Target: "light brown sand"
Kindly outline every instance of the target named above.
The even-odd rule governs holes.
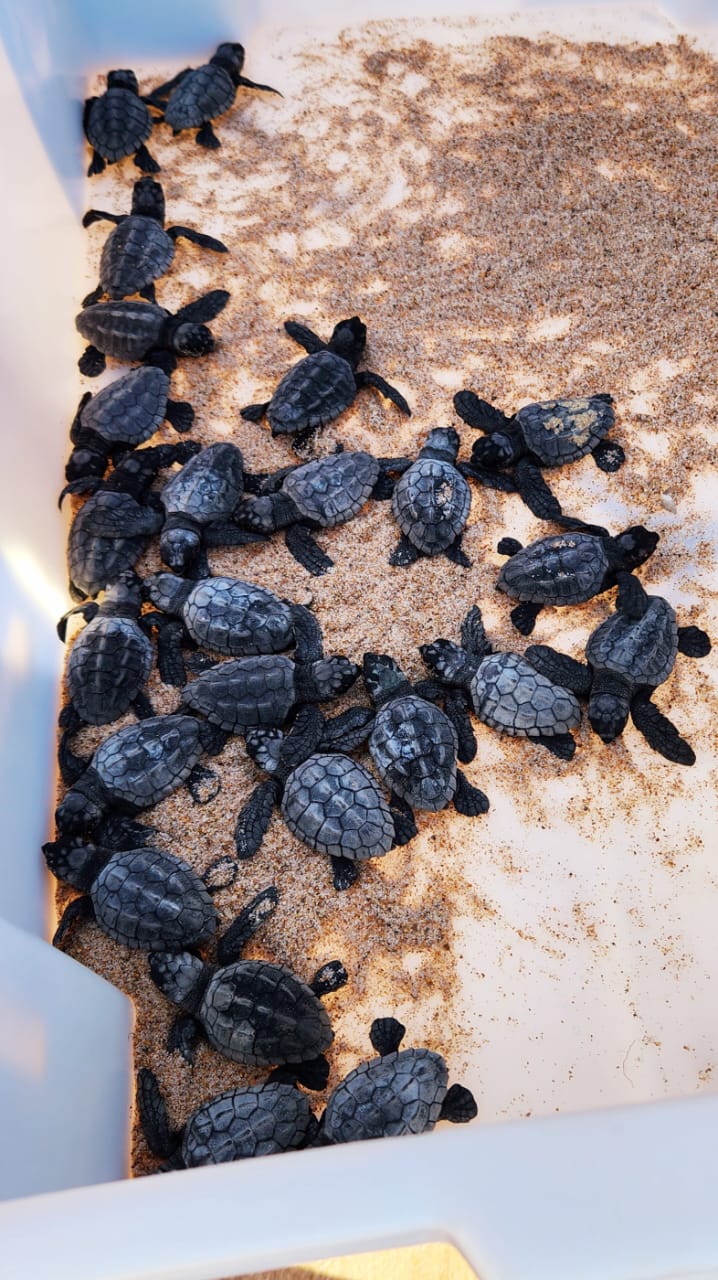
[[[172,309],[209,287],[229,286],[231,303],[212,327],[221,344],[213,357],[180,365],[172,393],[196,406],[196,439],[237,441],[251,470],[295,462],[291,448],[237,415],[241,405],[268,398],[279,378],[302,353],[282,332],[284,318],[300,318],[327,338],[338,319],[358,313],[368,326],[367,364],[400,388],[415,411],[410,420],[373,393],[362,393],[350,410],[321,434],[321,451],[342,444],[387,454],[415,453],[433,425],[457,425],[465,457],[476,435],[452,411],[453,392],[467,386],[506,409],[561,393],[612,392],[627,463],[618,476],[603,476],[588,459],[548,477],[566,509],[618,529],[640,521],[662,532],[660,548],[641,574],[649,588],[666,591],[688,621],[716,630],[710,595],[717,564],[708,484],[715,448],[718,65],[686,44],[622,47],[500,37],[483,43],[469,22],[440,48],[415,35],[411,23],[374,24],[286,56],[285,99],[245,95],[218,127],[223,149],[210,154],[158,128],[149,145],[161,164],[169,221],[195,225],[227,242],[232,257],[219,259],[181,242],[172,276],[158,285],[158,298]],[[331,1084],[367,1053],[371,1017],[392,1012],[408,1024],[407,1044],[425,1043],[446,1053],[453,1076],[474,1088],[483,1120],[709,1088],[717,1048],[710,1029],[711,927],[717,888],[702,835],[715,819],[715,664],[680,659],[656,700],[697,748],[695,769],[672,767],[649,750],[631,725],[609,750],[583,728],[572,766],[478,726],[479,753],[466,773],[492,798],[491,814],[473,823],[452,813],[419,816],[420,836],[408,847],[368,864],[349,893],[335,894],[328,864],[292,838],[276,816],[261,851],[218,902],[227,922],[253,893],[274,881],[282,893],[280,909],[247,951],[288,964],[305,978],[335,955],[346,963],[351,983],[326,1001],[336,1029]],[[399,571],[386,562],[398,535],[388,504],[370,504],[353,523],[319,536],[337,568],[316,580],[295,564],[279,538],[267,546],[212,554],[212,571],[258,580],[282,595],[313,601],[330,652],[389,651],[413,678],[423,674],[416,646],[441,634],[455,638],[465,609],[479,601],[495,648],[524,647],[494,586],[500,559],[494,547],[504,533],[528,540],[550,533],[513,497],[477,489],[464,545],[475,566],[465,571],[438,557]],[[71,944],[72,953],[130,993],[137,1005],[136,1062],[158,1071],[176,1123],[215,1091],[260,1077],[201,1047],[194,1072],[163,1050],[172,1011],[147,978],[147,957],[124,952],[87,925]],[[215,761],[224,789],[206,809],[177,792],[146,817],[163,833],[156,840],[200,868],[232,847],[233,821],[258,777],[237,739]],[[611,610],[608,597],[569,612],[548,609],[532,638],[580,654],[588,632]],[[128,161],[91,182],[87,203],[126,212],[136,172]],[[89,284],[108,228],[99,223],[88,232]],[[152,678],[149,693],[159,711],[174,710],[179,698]],[[132,1168],[140,1174],[155,1166],[138,1136]],[[78,749],[92,749],[111,729],[78,734]],[[161,567],[154,548],[139,565],[142,573]],[[143,90],[162,77],[148,68]]]

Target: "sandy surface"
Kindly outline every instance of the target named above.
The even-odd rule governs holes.
[[[285,318],[300,319],[327,339],[338,319],[358,313],[369,327],[365,365],[397,385],[414,409],[409,420],[371,391],[322,433],[316,445],[415,454],[431,427],[454,424],[467,454],[476,435],[453,412],[453,392],[467,386],[507,411],[550,395],[611,392],[627,461],[619,474],[606,477],[588,458],[549,477],[565,509],[618,530],[640,521],[662,534],[658,551],[640,574],[648,589],[666,593],[685,622],[716,632],[714,487],[715,411],[718,65],[686,43],[645,47],[481,37],[470,21],[452,27],[438,47],[411,23],[395,22],[349,31],[332,44],[276,48],[284,98],[245,94],[217,127],[223,149],[211,154],[159,127],[148,145],[161,164],[169,223],[182,222],[224,239],[232,255],[221,259],[180,242],[172,275],[158,284],[158,300],[173,309],[203,290],[226,285],[232,301],[212,326],[219,348],[207,359],[181,364],[172,392],[196,407],[195,438],[239,443],[249,469],[272,469],[297,460],[290,447],[237,415],[244,404],[268,399],[279,378],[302,353],[281,328]],[[344,960],[351,982],[327,1001],[336,1033],[330,1084],[368,1053],[370,1020],[391,1012],[408,1024],[407,1044],[426,1044],[446,1054],[452,1075],[475,1091],[482,1120],[709,1090],[718,1054],[714,1011],[716,876],[708,842],[715,825],[715,661],[680,657],[655,699],[697,749],[696,767],[682,770],[651,752],[632,725],[610,749],[582,727],[573,764],[477,725],[479,752],[467,775],[491,796],[491,812],[475,822],[452,812],[420,816],[417,840],[368,865],[348,894],[333,891],[329,864],[293,839],[277,816],[261,851],[218,902],[225,922],[267,883],[279,885],[281,907],[246,953],[286,963],[305,978],[334,956]],[[424,674],[416,646],[441,634],[455,639],[466,608],[479,602],[495,648],[524,648],[495,585],[503,534],[530,540],[554,531],[533,518],[517,497],[475,488],[464,546],[474,565],[465,571],[441,557],[401,571],[386,562],[398,536],[388,504],[370,503],[353,523],[318,536],[337,567],[312,580],[277,539],[267,546],[211,554],[212,571],[250,578],[316,608],[329,652],[390,651],[412,678]],[[176,1123],[217,1090],[261,1078],[201,1047],[194,1072],[163,1050],[172,1011],[147,978],[147,957],[117,949],[93,926],[82,926],[71,952],[131,994],[137,1005],[136,1060],[159,1073]],[[259,776],[236,739],[214,761],[223,789],[213,804],[197,809],[179,792],[147,815],[162,835],[155,841],[200,867],[233,848],[233,821]],[[580,656],[589,632],[612,609],[609,596],[574,610],[545,610],[532,637]],[[127,161],[88,183],[88,205],[128,212],[135,168]],[[109,224],[88,230],[89,289]],[[179,697],[153,678],[148,691],[158,711],[174,710]],[[111,729],[78,734],[77,748],[91,750]],[[138,1136],[134,1171],[155,1167]],[[141,73],[143,90],[164,77],[164,68]],[[139,565],[142,573],[161,567],[153,548]]]

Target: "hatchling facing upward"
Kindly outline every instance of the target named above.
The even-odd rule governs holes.
[[[263,481],[259,496],[242,499],[233,516],[239,525],[266,534],[284,528],[286,546],[295,559],[313,575],[319,576],[332,567],[334,562],[317,544],[312,534],[315,529],[336,527],[353,519],[369,498],[386,499],[392,495],[394,484],[390,473],[401,473],[411,464],[408,458],[379,459],[364,451],[345,452],[341,449],[332,454],[295,467],[282,469]]]
[[[396,662],[389,655],[366,653],[363,659],[363,679],[378,714],[370,728],[369,749],[380,777],[394,793],[412,807],[432,811],[444,809],[452,801],[457,811],[467,816],[476,817],[488,811],[489,801],[484,793],[471,785],[457,766],[458,737],[454,725],[448,716],[421,695],[421,686],[413,687]]]
[[[136,75],[130,70],[113,70],[107,74],[107,89],[102,95],[85,100],[83,115],[83,130],[93,150],[93,157],[87,172],[89,176],[102,172],[107,163],[115,163],[130,155],[134,155],[134,163],[145,173],[159,172],[159,166],[144,145],[152,132],[153,120],[144,99],[140,96]]]
[[[540,472],[543,467],[555,468],[572,463],[591,453],[598,468],[608,473],[618,470],[625,460],[624,450],[617,444],[605,438],[615,423],[612,397],[606,393],[585,397],[566,397],[525,405],[511,418],[470,391],[461,391],[454,396],[455,409],[463,420],[487,435],[474,444],[470,463],[462,465],[463,474],[473,475],[485,484],[491,484],[490,473],[509,469],[517,491],[530,510],[540,518],[552,520],[561,515],[561,506]]]
[[[238,502],[246,482],[241,451],[234,444],[218,442],[207,446],[195,454],[182,469],[171,478],[162,491],[160,500],[165,512],[165,519],[160,538],[160,551],[163,561],[173,570],[199,577],[208,576],[209,569],[204,552],[204,532],[214,525],[215,537],[213,545],[223,542],[225,523]],[[263,535],[245,531],[233,541],[247,544],[265,541]]]
[[[91,208],[83,217],[83,226],[87,227],[100,220],[116,223],[116,228],[107,238],[101,254],[99,285],[83,301],[83,306],[94,304],[105,294],[115,301],[137,293],[155,303],[154,281],[168,272],[174,257],[176,239],[184,238],[203,248],[219,253],[228,253],[222,241],[180,225],[165,228],[165,200],[161,184],[146,176],[134,184],[130,215],[119,215]]]
[[[209,62],[195,69],[186,68],[169,81],[153,90],[148,99],[154,106],[163,108],[164,114],[158,117],[172,127],[175,135],[186,129],[197,128],[196,142],[205,148],[216,149],[222,145],[213,130],[211,121],[225,113],[233,105],[238,88],[244,87],[280,95],[278,90],[266,85],[253,82],[241,74],[244,63],[245,52],[243,46],[236,42],[226,42],[219,45],[216,52]]]
[[[445,1120],[455,1123],[467,1123],[477,1115],[477,1107],[472,1092],[457,1083],[448,1088],[448,1068],[442,1056],[425,1048],[399,1050],[406,1030],[395,1018],[375,1019],[370,1030],[371,1044],[380,1057],[362,1063],[345,1077],[331,1094],[320,1124],[320,1144],[331,1144],[432,1131],[438,1121]]]
[[[442,638],[419,648],[427,667],[437,679],[453,689],[461,690],[478,719],[490,727],[510,735],[529,738],[561,759],[571,759],[575,751],[575,742],[569,731],[579,725],[581,717],[580,706],[574,694],[543,674],[526,658],[514,653],[493,653],[485,632],[480,609],[475,605],[466,615],[461,628],[461,646]],[[446,710],[452,716],[458,712],[461,731],[466,732],[460,707],[453,703]]]
[[[588,714],[592,727],[605,743],[611,743],[622,733],[629,715],[650,746],[671,762],[691,766],[695,761],[694,751],[651,700],[654,690],[670,676],[678,652],[696,658],[705,656],[712,649],[708,634],[694,626],[678,626],[674,609],[663,597],[649,595],[631,575],[619,573],[615,613],[592,633],[586,645],[587,665],[545,646],[531,646],[526,653],[537,668],[581,697],[588,697]]]
[[[67,483],[60,496],[61,502],[66,493],[78,494],[93,491],[104,475],[110,462],[115,464],[128,452],[148,440],[158,429],[165,419],[179,432],[189,431],[194,419],[194,411],[188,403],[169,399],[170,379],[164,371],[151,365],[132,370],[114,381],[94,396],[88,392],[83,395],[70,430],[70,437],[74,446],[65,470]]]
[[[541,539],[524,548],[516,539],[504,538],[498,544],[497,551],[510,557],[499,573],[497,588],[522,602],[510,612],[513,625],[524,636],[532,633],[538,614],[545,605],[565,606],[583,602],[615,586],[617,573],[632,570],[644,563],[655,551],[660,535],[641,526],[633,526],[614,537],[604,528],[570,520],[571,531]]]
[[[72,900],[65,910],[53,939],[53,945],[60,947],[76,924],[82,920],[94,920],[111,939],[132,949],[172,951],[202,947],[213,938],[217,930],[219,918],[212,899],[214,895],[233,884],[238,864],[230,858],[220,858],[200,876],[182,859],[162,850],[147,846],[120,851],[85,843],[76,837],[43,844],[43,853],[50,871],[59,879],[82,891],[82,896]]]
[[[390,557],[391,565],[404,566],[412,564],[422,555],[429,556],[443,554],[454,563],[470,568],[471,562],[461,548],[461,538],[469,515],[471,496],[467,482],[455,466],[460,442],[455,429],[433,429],[416,462],[406,470],[395,485],[392,500],[392,511],[401,531],[400,542]]]
[[[249,939],[276,908],[279,894],[273,885],[254,898],[217,946],[219,966],[209,965],[191,953],[154,952],[148,957],[151,979],[166,998],[182,1010],[171,1029],[168,1044],[170,1051],[179,1050],[187,1061],[193,1063],[195,1045],[201,1037],[228,1059],[254,1066],[291,1064],[295,1077],[308,1088],[324,1088],[328,1075],[328,1064],[323,1055],[334,1039],[328,1014],[321,1003],[321,997],[342,987],[348,979],[342,963],[334,960],[322,966],[308,985],[286,967],[260,960],[241,960],[239,956]]]
[[[76,328],[89,344],[78,362],[79,369],[86,377],[95,377],[104,371],[106,355],[122,361],[141,361],[162,368],[169,376],[176,368],[178,356],[200,357],[214,351],[214,339],[206,324],[220,314],[230,297],[226,290],[214,290],[181,308],[174,315],[156,303],[123,300],[93,304],[83,309],[75,319]]]
[[[141,1127],[151,1152],[164,1161],[159,1172],[216,1164],[300,1149],[311,1143],[316,1133],[317,1124],[306,1097],[296,1086],[278,1081],[228,1090],[203,1103],[192,1112],[180,1130],[172,1130],[156,1076],[149,1068],[142,1068],[137,1075],[137,1104]]]
[[[358,391],[365,387],[373,387],[390,400],[404,413],[410,416],[411,411],[404,397],[380,376],[367,370],[356,371],[366,346],[366,327],[357,316],[340,321],[335,327],[327,344],[311,330],[295,321],[285,321],[284,330],[309,353],[285,374],[269,402],[250,405],[240,411],[244,420],[259,421],[266,414],[273,435],[295,434],[295,447],[304,445],[314,430],[331,422],[352,405]]]

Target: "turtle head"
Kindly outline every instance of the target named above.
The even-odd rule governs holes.
[[[55,877],[83,891],[89,890],[100,871],[107,861],[110,855],[109,851],[102,850],[91,844],[85,844],[77,837],[45,843],[41,848],[49,869]]]
[[[320,658],[310,664],[310,673],[313,697],[320,702],[340,696],[354,684],[360,673],[360,666],[345,657],[340,655],[327,658]]]
[[[352,368],[356,368],[365,350],[367,332],[366,327],[358,317],[354,317],[340,321],[335,327],[327,345],[329,350],[343,358],[350,364]]]
[[[200,958],[188,952],[175,953],[165,952],[155,952],[149,956],[149,969],[152,980],[164,996],[170,1001],[190,1013],[194,1013],[197,1009],[212,971]]]
[[[592,692],[589,702],[588,715],[591,726],[604,743],[609,744],[619,737],[626,725],[630,709],[630,695],[622,696],[622,692],[614,690],[601,690]]]
[[[172,348],[178,355],[197,357],[211,353],[214,349],[215,343],[212,333],[206,325],[193,323],[186,321],[177,325],[172,337]]]
[[[196,556],[200,546],[200,534],[198,530],[182,526],[164,527],[160,539],[160,551],[162,560],[173,570],[182,573]]]
[[[245,57],[245,50],[241,43],[235,42],[225,42],[220,44],[210,61],[212,65],[221,65],[236,83],[242,71]]]
[[[650,531],[641,525],[630,527],[618,535],[615,540],[619,547],[622,554],[622,567],[629,570],[637,567],[644,563],[653,553],[656,549],[661,536],[656,532]]]
[[[448,640],[440,638],[430,644],[418,646],[423,661],[432,674],[446,683],[461,685],[467,684],[473,672],[472,664],[469,656],[463,648]]]
[[[111,70],[107,76],[107,89],[119,88],[128,90],[139,95],[139,87],[137,78],[134,72],[128,69]]]
[[[239,527],[247,528],[255,532],[270,533],[277,529],[275,508],[276,504],[275,499],[277,495],[261,495],[241,499],[234,510],[234,518]]]
[[[163,226],[165,219],[165,202],[163,190],[160,184],[150,177],[143,177],[136,182],[133,189],[132,203],[131,210],[132,214],[154,218]]]
[[[103,602],[103,612],[114,616],[137,617],[140,613],[142,601],[142,581],[132,569],[121,572],[116,582],[107,588]]]
[[[454,465],[460,446],[460,440],[458,434],[454,428],[437,428],[430,432],[426,442],[421,450],[421,457],[447,462]]]
[[[372,702],[377,706],[410,690],[409,682],[396,661],[388,655],[368,652],[364,654],[362,666],[363,679]]]
[[[472,460],[478,464],[490,468],[505,467],[510,465],[517,460],[517,453],[515,441],[508,433],[498,430],[475,441],[472,450]]]
[[[142,589],[144,597],[164,612],[175,615],[180,614],[189,595],[196,583],[178,576],[172,573],[157,573],[149,576],[144,581]]]
[[[106,451],[99,439],[96,447],[84,444],[74,448],[71,453],[65,468],[65,477],[68,482],[93,478],[102,479],[107,466],[107,456]]]

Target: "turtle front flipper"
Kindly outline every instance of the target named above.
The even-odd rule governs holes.
[[[86,228],[98,221],[105,220],[118,225],[126,219],[127,215],[119,215],[104,210],[90,209],[85,214],[82,219],[82,227]]]
[[[678,627],[678,648],[680,653],[693,658],[700,658],[706,656],[711,650],[711,641],[706,632],[694,625]]]
[[[372,1023],[369,1035],[370,1041],[377,1054],[382,1057],[398,1051],[406,1033],[406,1027],[393,1017],[376,1018]]]
[[[217,795],[221,789],[221,780],[215,771],[198,763],[194,767],[186,781],[187,788],[194,804],[203,805],[211,802]]]
[[[510,611],[510,616],[513,626],[521,635],[528,636],[533,632],[536,620],[543,608],[542,604],[535,602],[523,602]]]
[[[294,321],[289,320],[284,322],[284,328],[286,333],[305,350],[310,354],[314,354],[325,349],[327,345],[319,336],[306,326]]]
[[[313,576],[321,576],[334,567],[334,561],[319,547],[307,525],[303,523],[297,523],[288,527],[285,533],[285,543],[292,557]]]
[[[165,418],[174,428],[179,433],[187,432],[193,424],[194,420],[194,409],[190,403],[168,399],[165,410]]]
[[[173,1020],[167,1039],[166,1048],[168,1053],[179,1052],[184,1059],[190,1066],[194,1065],[196,1047],[205,1037],[204,1029],[199,1021],[191,1014],[181,1014]]]
[[[373,728],[375,721],[374,713],[367,707],[352,707],[344,712],[325,720],[321,739],[316,749],[323,753],[339,752],[348,753],[365,743]]]
[[[341,961],[333,960],[320,967],[309,984],[314,994],[321,999],[326,995],[335,992],[345,986],[348,981],[348,976],[345,968]]]
[[[326,1088],[329,1076],[329,1064],[324,1054],[319,1054],[314,1058],[297,1064],[291,1067],[296,1079],[304,1088],[314,1091],[320,1092]]]
[[[513,476],[517,491],[529,510],[540,519],[555,520],[562,515],[561,505],[543,476],[540,468],[524,456],[513,467]]]
[[[606,473],[613,473],[620,469],[625,461],[625,453],[622,447],[614,441],[603,439],[596,446],[592,453],[593,458],[597,467]]]
[[[420,553],[418,549],[412,544],[406,535],[402,533],[398,543],[394,550],[389,557],[389,563],[396,567],[407,567],[415,562],[419,559]]]
[[[490,805],[489,799],[482,790],[471,785],[461,770],[457,770],[457,784],[453,799],[454,806],[457,812],[467,817],[478,817],[488,812]]]
[[[680,735],[675,726],[650,700],[650,694],[642,691],[633,698],[630,709],[631,717],[635,726],[652,748],[670,762],[688,766],[693,765],[696,758],[693,749]]]
[[[146,1141],[152,1154],[165,1160],[170,1160],[178,1155],[183,1131],[173,1131],[170,1127],[165,1103],[160,1091],[159,1084],[154,1072],[147,1068],[141,1068],[137,1075],[136,1102],[140,1125]]]
[[[235,826],[234,839],[238,858],[245,859],[253,857],[260,847],[268,828],[272,813],[278,798],[278,790],[276,782],[271,779],[258,785],[240,812]]]
[[[106,364],[105,356],[94,345],[90,344],[85,349],[82,355],[78,361],[78,367],[81,373],[87,377],[97,377],[105,370]]]
[[[474,461],[474,460],[457,462],[457,469],[465,478],[472,479],[487,487],[503,492],[513,493],[517,491],[517,487],[510,475],[504,472],[492,470]]]
[[[463,568],[471,568],[473,563],[463,550],[462,545],[462,533],[443,551],[444,556],[451,562]]]
[[[182,689],[187,683],[186,669],[182,651],[183,644],[189,639],[183,621],[172,618],[168,618],[157,611],[142,616],[144,624],[157,630],[157,666],[162,684]]]
[[[72,900],[65,909],[52,939],[52,945],[61,950],[68,936],[73,930],[77,923],[95,919],[95,912],[92,898],[88,895],[83,895]]]
[[[392,498],[396,482],[395,476],[400,475],[412,465],[411,459],[404,457],[398,458],[379,458],[379,475],[371,492],[371,497],[378,501],[384,501]]]
[[[514,421],[488,402],[479,398],[476,394],[468,390],[462,390],[455,394],[453,400],[454,408],[463,421],[473,428],[487,434],[504,429]]]
[[[167,233],[172,239],[183,238],[195,244],[200,247],[219,253],[228,253],[229,251],[226,245],[218,239],[178,224],[167,229]]]
[[[637,577],[631,573],[624,571],[618,571],[615,576],[618,587],[615,603],[616,611],[629,621],[635,621],[643,618],[649,606],[651,598],[645,590]]]
[[[174,89],[191,73],[192,69],[188,67],[179,72],[168,81],[157,87],[144,97],[143,101],[149,105],[158,106],[164,103]]]
[[[379,375],[367,370],[355,372],[355,379],[357,390],[365,388],[373,388],[389,400],[407,416],[411,416],[411,410],[406,400],[400,392]]]
[[[249,940],[275,911],[279,900],[279,894],[276,886],[272,885],[259,893],[245,906],[217,943],[217,957],[220,965],[225,966],[233,963],[239,959],[245,946]]]
[[[457,756],[458,761],[463,764],[470,763],[475,758],[477,750],[477,742],[471,719],[469,702],[466,694],[463,690],[455,689],[447,689],[444,698],[444,712],[453,724],[458,739]]]
[[[394,847],[407,845],[417,834],[417,828],[414,813],[409,803],[392,790],[389,800],[389,808],[394,824]]]
[[[497,545],[497,553],[509,557],[509,558],[515,555],[523,549],[523,544],[518,540],[508,536],[501,539]]]
[[[177,368],[178,361],[174,353],[164,348],[159,347],[155,347],[145,354],[143,358],[142,363],[147,366],[161,369],[167,376],[171,376]]]
[[[474,1096],[467,1088],[458,1084],[453,1084],[448,1090],[443,1100],[438,1119],[456,1123],[467,1123],[476,1117],[478,1110]]]
[[[543,675],[553,683],[571,691],[579,698],[587,698],[591,690],[592,674],[588,664],[581,662],[546,645],[531,645],[526,650],[524,656],[539,673]]]
[[[267,85],[255,82],[241,75],[239,75],[236,82],[238,86],[245,87],[274,94],[278,96],[283,96],[279,90]]]
[[[95,289],[86,295],[83,299],[81,305],[83,309],[96,303],[102,298],[104,292],[101,284],[98,284]]]
[[[258,403],[246,406],[240,410],[240,415],[243,419],[255,422],[259,422],[266,415],[270,402]]]
[[[175,321],[194,324],[206,324],[216,318],[224,309],[229,301],[230,295],[229,291],[222,289],[215,289],[187,304],[178,310],[175,316]]]

